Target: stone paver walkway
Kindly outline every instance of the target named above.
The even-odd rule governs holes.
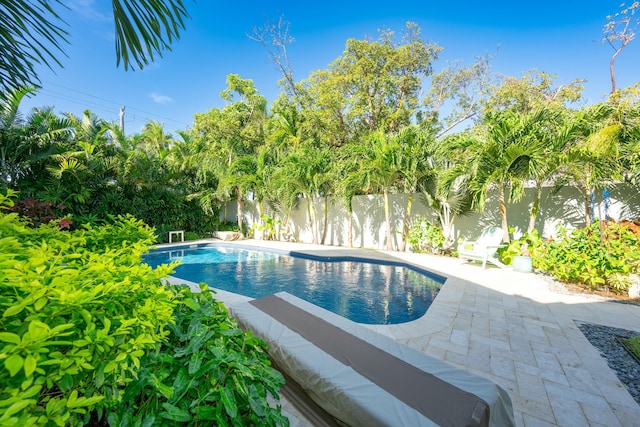
[[[479,264],[467,264],[455,258],[437,257],[419,254],[350,249],[278,242],[244,241],[236,244],[259,246],[324,255],[350,255],[362,258],[401,260],[424,267],[449,278],[427,312],[421,319],[398,325],[367,325],[379,332],[435,357],[490,379],[504,387],[512,398],[517,426],[640,426],[640,406],[631,396],[604,359],[579,330],[575,322],[580,321],[640,331],[640,306],[608,301],[601,297],[558,291],[542,276],[489,267],[484,271]],[[293,426],[309,425],[294,409],[284,405]],[[219,299],[228,305],[247,299],[227,292],[218,294]]]

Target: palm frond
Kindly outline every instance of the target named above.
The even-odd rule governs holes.
[[[62,47],[67,42],[66,37],[68,33],[61,27],[64,23],[52,6],[52,4],[64,5],[62,1],[34,0],[30,1],[0,1],[0,8],[0,74],[0,97],[20,87],[38,86],[39,81],[36,70],[37,66],[42,64],[52,68],[53,64],[61,66],[58,54],[64,54]]]

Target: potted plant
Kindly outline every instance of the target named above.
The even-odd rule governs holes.
[[[503,262],[506,264],[511,264],[514,271],[529,273],[533,272],[533,261],[532,252],[541,245],[542,241],[537,230],[533,230],[528,232],[518,239],[511,241],[503,254]]]
[[[520,255],[513,256],[512,265],[513,270],[516,271],[526,273],[531,273],[533,270],[533,262],[529,248],[529,243],[525,240],[521,246]]]

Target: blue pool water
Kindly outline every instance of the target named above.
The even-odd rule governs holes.
[[[145,262],[153,267],[176,260],[181,261],[173,276],[198,283],[203,281],[212,287],[256,298],[284,291],[357,322],[369,324],[394,324],[407,322],[423,316],[444,282],[444,278],[404,266],[358,261],[310,259],[306,256],[294,256],[245,248],[217,246],[188,247],[154,250],[145,256]]]

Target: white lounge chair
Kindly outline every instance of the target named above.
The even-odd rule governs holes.
[[[506,266],[495,256],[498,249],[507,245],[501,244],[504,234],[503,230],[500,227],[492,226],[484,229],[480,237],[474,241],[463,241],[458,246],[458,253],[460,258],[470,260],[482,262],[482,267],[486,269],[486,263],[489,262],[501,268]]]

